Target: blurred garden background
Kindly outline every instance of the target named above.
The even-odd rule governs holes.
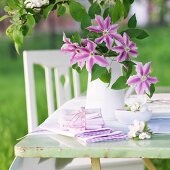
[[[1,141],[0,148],[0,170],[7,170],[14,158],[14,146],[17,141],[17,139],[23,136],[27,133],[27,128],[26,107],[24,81],[23,63],[22,52],[19,56],[15,51],[14,46],[11,40],[5,36],[5,30],[8,25],[8,19],[3,22],[0,22],[0,137]],[[170,30],[169,26],[170,22],[170,0],[137,0],[131,10],[131,16],[135,11],[137,12],[138,24],[143,27],[150,34],[149,38],[141,41],[137,41],[140,55],[139,57],[142,62],[152,61],[152,69],[159,80],[158,86],[170,86]],[[38,25],[36,26],[35,31],[32,36],[28,37],[25,41],[22,50],[58,49],[62,46],[62,32],[66,30],[69,34],[75,30],[79,30],[79,25],[72,20],[70,16],[65,16],[58,19],[55,14],[51,14],[47,21],[43,21]],[[38,65],[36,68],[36,85],[38,105],[38,109],[40,120],[41,123],[46,117],[47,110],[46,105],[44,72]],[[166,160],[155,160],[154,162],[158,168],[158,170],[170,170],[170,161]],[[88,75],[85,72],[81,74],[81,79]],[[86,85],[82,84],[82,91],[86,91]],[[0,15],[4,14],[3,10],[0,8]]]

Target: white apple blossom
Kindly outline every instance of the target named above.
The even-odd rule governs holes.
[[[136,135],[136,131],[130,130],[128,133],[128,137],[131,138],[132,138],[136,137],[137,133]]]
[[[143,133],[139,134],[139,139],[143,140],[144,139],[150,139],[151,137],[151,135],[145,132],[141,132]]]
[[[26,0],[24,3],[27,9],[28,8],[33,8],[31,9],[36,8],[40,8],[45,5],[48,5],[49,4],[49,0]]]
[[[142,121],[138,121],[136,119],[133,124],[134,125],[129,126],[129,130],[128,135],[129,138],[142,139],[140,140],[146,139],[150,139],[152,134],[151,130],[148,128],[146,123]]]
[[[145,124],[143,121],[140,121],[134,120],[133,125],[130,125],[129,128],[130,132],[133,133],[142,132],[144,130]]]
[[[148,110],[147,103],[147,98],[142,96],[135,98],[129,98],[125,100],[125,104],[128,110],[132,111],[133,112],[139,111],[142,112],[146,112],[144,111]]]

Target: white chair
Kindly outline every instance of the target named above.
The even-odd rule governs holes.
[[[46,50],[42,51],[24,51],[24,66],[25,82],[26,92],[27,114],[28,128],[28,132],[30,132],[38,126],[37,115],[36,95],[35,91],[34,68],[35,64],[43,66],[45,70],[46,86],[47,99],[48,111],[48,115],[50,115],[55,111],[54,103],[53,84],[52,75],[52,71],[54,68],[54,73],[56,89],[57,107],[61,106],[65,102],[71,98],[71,90],[69,78],[69,72],[70,68],[69,57],[58,50],[51,50],[47,51]],[[47,170],[45,169],[55,170],[56,159],[52,159],[45,160],[39,164],[39,158],[16,158],[10,168],[10,170]],[[141,160],[137,159],[133,160],[123,159],[102,159],[101,162],[104,170],[124,170],[122,169],[131,170],[143,170],[143,164]],[[90,169],[90,159],[74,159],[74,161],[66,167],[66,169],[73,170],[77,169],[84,170]],[[74,97],[80,96],[80,92],[79,77],[76,71],[72,71],[73,75]],[[65,76],[65,83],[63,87],[61,81],[61,76]],[[65,159],[66,162],[70,160]]]

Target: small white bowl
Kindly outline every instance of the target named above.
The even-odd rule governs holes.
[[[128,125],[133,124],[134,120],[142,121],[146,122],[151,119],[152,115],[152,112],[148,110],[144,112],[137,111],[135,112],[124,110],[115,110],[115,116],[117,120],[121,123]]]

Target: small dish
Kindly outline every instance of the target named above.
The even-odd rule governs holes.
[[[134,120],[142,121],[146,122],[150,120],[152,116],[152,112],[149,110],[143,111],[145,112],[136,111],[136,112],[124,110],[115,110],[115,116],[117,120],[121,123],[128,125],[133,124]]]

